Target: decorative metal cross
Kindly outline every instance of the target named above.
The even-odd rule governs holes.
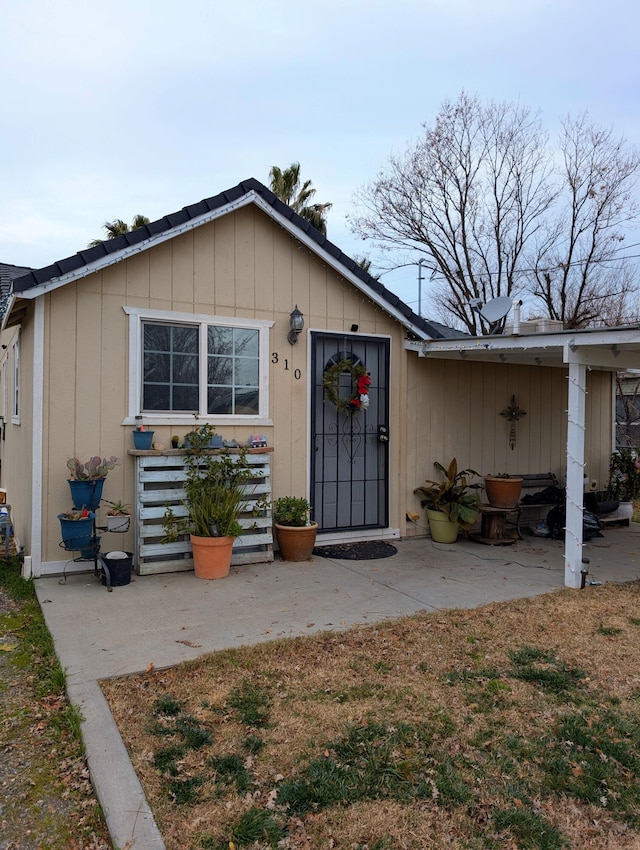
[[[516,445],[516,422],[521,418],[526,416],[526,411],[518,406],[515,395],[512,395],[510,405],[502,410],[500,415],[506,418],[510,423],[509,445],[512,451],[514,450]]]

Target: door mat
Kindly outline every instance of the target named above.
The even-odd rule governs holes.
[[[395,546],[383,541],[367,541],[363,542],[330,545],[317,547],[313,549],[313,554],[321,557],[354,560],[372,560],[390,557],[396,554],[397,550]]]

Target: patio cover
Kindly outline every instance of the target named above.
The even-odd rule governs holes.
[[[586,370],[601,370],[613,372],[629,369],[640,369],[640,325],[601,329],[520,334],[514,326],[515,333],[423,341],[405,341],[405,348],[417,352],[418,356],[439,359],[452,359],[556,367],[568,369],[567,447],[565,566],[565,586],[575,588],[582,587],[582,533],[584,500],[583,483],[585,431]],[[614,424],[612,415],[612,448],[614,443]]]

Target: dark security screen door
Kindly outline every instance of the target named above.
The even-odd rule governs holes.
[[[389,341],[355,335],[312,333],[312,360],[311,443],[312,449],[311,470],[313,517],[318,523],[321,532],[388,527],[388,472],[389,406],[388,401]],[[346,359],[364,367],[370,376],[369,407],[356,413],[342,411],[326,398],[323,382],[327,369]],[[338,378],[339,397],[347,399],[354,394],[351,372],[345,371]]]

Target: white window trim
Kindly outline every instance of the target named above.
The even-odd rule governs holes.
[[[20,425],[20,352],[19,337],[12,343],[13,367],[13,380],[12,389],[11,412],[11,420],[13,424]]]
[[[156,310],[124,306],[123,310],[129,317],[128,414],[121,424],[126,425],[136,424],[136,416],[141,415],[142,369],[142,324],[144,320],[154,320],[171,323],[183,323],[192,325],[245,328],[259,331],[259,376],[260,398],[258,415],[209,415],[202,408],[198,416],[198,422],[225,425],[272,425],[269,415],[269,329],[274,325],[273,321]],[[144,422],[153,425],[194,425],[193,413],[170,412],[143,412]],[[206,334],[201,334],[201,368],[206,371]],[[200,399],[201,406],[206,404],[206,395]]]

